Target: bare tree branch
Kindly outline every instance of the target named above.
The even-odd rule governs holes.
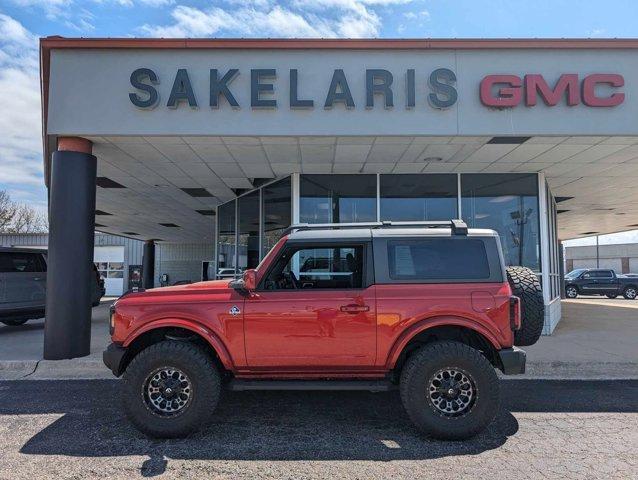
[[[39,212],[29,205],[13,202],[6,191],[0,191],[0,233],[46,233],[48,230],[48,223],[45,215]]]

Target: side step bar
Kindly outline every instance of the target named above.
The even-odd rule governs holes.
[[[382,392],[393,390],[397,388],[397,386],[388,381],[382,380],[378,381],[360,380],[242,380],[234,379],[229,382],[227,388],[232,391],[268,390],[277,391],[285,390],[308,391],[359,391]]]

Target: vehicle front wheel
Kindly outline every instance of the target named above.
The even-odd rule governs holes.
[[[565,294],[567,298],[576,298],[578,295],[578,289],[574,286],[573,286],[569,285],[571,286],[567,286],[565,290]]]
[[[162,341],[143,350],[131,361],[123,375],[123,397],[124,409],[131,422],[142,432],[152,437],[168,438],[183,437],[197,430],[210,421],[220,396],[220,375],[211,357],[198,345],[183,341]]]
[[[623,296],[625,299],[632,300],[636,299],[638,295],[638,291],[635,287],[631,286],[626,288],[623,292]]]
[[[493,367],[480,352],[462,343],[453,341],[443,341],[425,345],[410,356],[401,373],[400,382],[400,391],[403,404],[410,418],[420,431],[433,437],[448,440],[458,440],[470,438],[485,429],[491,422],[498,411],[500,399],[499,382]]]

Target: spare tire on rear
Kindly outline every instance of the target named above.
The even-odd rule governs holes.
[[[521,302],[521,316],[522,324],[520,329],[514,333],[514,344],[518,346],[527,346],[535,344],[539,338],[542,332],[544,321],[544,301],[540,284],[536,275],[531,269],[525,267],[515,266],[506,267],[507,278],[514,295],[520,298]]]

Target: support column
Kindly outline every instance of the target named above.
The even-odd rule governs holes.
[[[49,229],[46,310],[44,337],[44,359],[55,360],[81,357],[90,354],[91,318],[91,295],[93,278],[94,226],[96,183],[96,157],[92,155],[92,143],[86,139],[74,137],[60,137],[58,141],[58,150],[53,153],[50,169],[51,174],[49,188]]]
[[[155,244],[153,240],[145,241],[143,252],[142,268],[143,278],[142,285],[144,289],[149,289],[154,287],[154,281],[155,275],[154,271],[155,257]]]

